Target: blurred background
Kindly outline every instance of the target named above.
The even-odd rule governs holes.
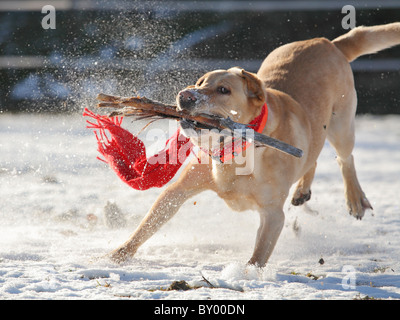
[[[332,39],[348,31],[342,28],[342,19],[346,16],[342,12],[343,5],[353,5],[356,10],[356,25],[374,25],[400,21],[400,1],[294,1],[102,1],[88,0],[16,1],[0,1],[0,112],[81,112],[84,107],[91,107],[96,104],[95,96],[101,92],[117,95],[130,96],[139,94],[166,102],[173,102],[178,91],[196,80],[202,74],[213,69],[237,66],[256,72],[265,56],[275,48],[289,42],[323,36]],[[358,113],[387,114],[400,113],[400,46],[371,56],[365,56],[352,63],[359,97]],[[48,13],[41,13],[44,5],[52,5],[55,9],[55,29],[43,29],[42,22]]]

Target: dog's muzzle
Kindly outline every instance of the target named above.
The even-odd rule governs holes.
[[[179,108],[177,109],[190,111],[193,110],[198,100],[196,91],[190,90],[183,90],[178,93],[177,101],[178,107]]]

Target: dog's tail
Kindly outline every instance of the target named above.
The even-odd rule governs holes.
[[[350,62],[362,55],[374,53],[387,48],[400,44],[400,22],[388,24],[368,27],[361,26],[356,28],[332,41],[337,48],[342,51],[346,58]]]

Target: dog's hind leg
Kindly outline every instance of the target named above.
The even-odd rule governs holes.
[[[178,181],[172,184],[164,190],[153,205],[136,230],[126,242],[118,248],[111,252],[110,257],[113,261],[120,263],[133,256],[141,245],[160,229],[163,225],[173,217],[185,201],[196,194],[206,189],[207,183],[211,181],[208,165],[200,164],[189,164],[182,173]]]
[[[355,118],[356,98],[354,93],[352,104],[346,108],[337,109],[332,117],[328,130],[328,139],[336,151],[338,156],[337,160],[341,169],[344,183],[346,203],[350,214],[359,219],[363,217],[366,209],[372,209],[372,207],[365,195],[359,183],[357,176],[352,153],[355,141],[355,130],[354,126]]]
[[[315,162],[315,163],[311,169],[300,179],[298,183],[291,202],[293,206],[299,206],[303,204],[311,198],[311,185],[314,178],[315,171],[317,166],[317,162]]]
[[[347,206],[350,214],[357,218],[361,220],[364,215],[366,209],[373,209],[370,203],[366,197],[361,187],[357,178],[354,163],[353,155],[351,154],[346,158],[338,157],[338,162],[341,169],[344,182],[345,190],[345,194]]]

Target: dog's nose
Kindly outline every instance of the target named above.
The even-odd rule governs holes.
[[[183,90],[178,93],[178,104],[181,109],[190,109],[194,107],[197,100],[193,91],[189,90]]]

